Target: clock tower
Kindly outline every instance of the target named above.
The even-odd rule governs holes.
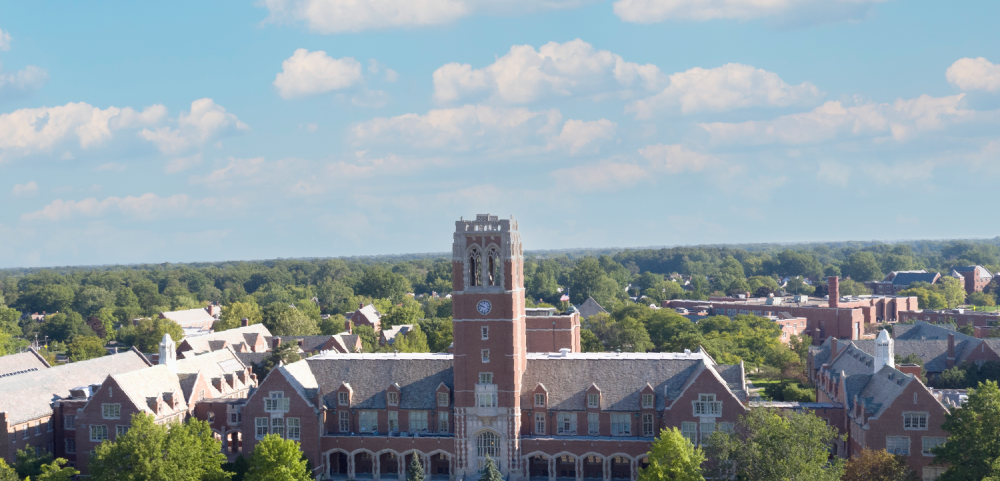
[[[521,427],[520,402],[521,380],[526,364],[525,313],[522,248],[516,221],[486,214],[469,221],[457,220],[453,246],[453,284],[454,374],[455,384],[457,473],[476,478],[486,457],[492,458],[504,476],[521,473],[519,432]]]

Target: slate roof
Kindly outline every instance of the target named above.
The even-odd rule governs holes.
[[[532,406],[531,394],[540,382],[547,388],[550,410],[586,411],[586,392],[593,383],[601,390],[601,409],[615,411],[640,411],[640,391],[649,383],[657,393],[656,410],[663,410],[666,406],[665,393],[672,400],[679,396],[688,380],[706,361],[697,354],[689,355],[687,359],[672,359],[649,356],[645,358],[631,358],[591,357],[570,354],[565,357],[557,356],[529,356],[526,369],[522,379],[522,405]]]
[[[25,372],[36,371],[49,368],[50,366],[36,351],[31,349],[22,353],[8,355],[0,357],[0,378],[19,374]]]
[[[111,375],[123,391],[138,408],[148,413],[164,416],[187,410],[187,404],[184,399],[184,391],[180,383],[179,377],[165,365],[158,365],[125,373]],[[174,393],[178,396],[176,409],[168,410],[162,413],[154,413],[149,405],[149,401],[165,394],[166,393]]]
[[[381,336],[385,339],[388,344],[393,344],[395,340],[396,336],[401,334],[405,336],[414,326],[411,324],[404,324],[402,325],[396,325],[391,327],[387,329],[383,329]]]
[[[340,354],[315,356],[288,366],[290,373],[295,365],[304,362],[308,364],[308,373],[314,377],[316,385],[323,390],[326,406],[336,406],[336,391],[346,381],[353,388],[352,407],[356,409],[384,409],[386,405],[384,392],[392,383],[398,383],[401,390],[399,409],[436,409],[436,399],[434,394],[442,382],[450,389],[454,388],[454,362],[452,354],[401,354]],[[297,372],[306,372],[296,365]]]
[[[587,297],[589,298],[577,307],[579,311],[582,318],[587,318],[598,313],[609,313],[598,302],[591,297]]]
[[[197,308],[185,310],[161,312],[161,316],[177,323],[183,327],[193,324],[213,323],[216,319],[204,308]]]
[[[961,333],[955,330],[951,324],[933,324],[922,321],[916,321],[911,324],[896,324],[893,328],[893,338],[897,340],[947,340],[949,335],[954,335],[956,343],[963,341],[975,341],[976,338]]]
[[[10,423],[15,424],[51,415],[52,411],[51,403],[57,399],[70,397],[70,390],[77,387],[101,383],[110,375],[134,371],[149,367],[148,360],[137,351],[131,350],[125,352],[21,374],[0,379],[0,411],[6,412]]]
[[[252,353],[237,352],[236,355],[244,365],[249,366],[257,366],[261,365],[264,359],[271,354],[270,352]]]
[[[922,282],[933,283],[938,276],[936,272],[931,273],[923,272],[925,273],[913,272],[900,272],[892,279],[892,284],[896,286],[903,286],[912,284],[918,282]]]
[[[869,418],[877,418],[889,408],[893,402],[911,382],[916,381],[915,377],[906,375],[892,367],[885,366],[876,373],[869,377],[869,381],[858,395],[859,400],[864,399]]]
[[[268,343],[272,336],[268,329],[262,324],[258,323],[249,326],[236,328],[196,337],[190,338],[186,338],[179,343],[190,347],[196,353],[212,352],[210,351],[221,349],[222,344],[215,341],[224,341],[235,350],[239,351],[238,346],[245,343],[249,345],[253,345],[259,337],[263,337],[265,342]]]
[[[210,383],[213,378],[223,378],[228,374],[234,374],[240,371],[245,371],[247,366],[240,360],[236,353],[229,348],[214,352],[207,353],[176,361],[175,371],[181,379],[182,388],[186,399],[190,399],[193,386],[193,380],[189,380],[185,383],[185,378],[196,377],[197,373],[201,373],[209,382],[210,394],[205,397],[214,398],[223,396],[229,393],[221,393]],[[238,378],[235,382],[238,390],[242,389]]]
[[[319,351],[322,347],[332,336],[326,335],[320,335],[318,336],[275,336],[271,339],[280,339],[282,344],[289,342],[293,342],[297,343],[300,339],[302,343],[300,347],[303,352]]]

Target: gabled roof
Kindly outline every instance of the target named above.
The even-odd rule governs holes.
[[[892,284],[895,286],[906,286],[918,282],[926,282],[932,284],[936,281],[939,276],[938,272],[929,273],[925,272],[921,273],[917,272],[900,272],[892,279]]]
[[[363,318],[368,322],[374,324],[380,321],[382,314],[375,308],[373,304],[369,303],[369,304],[362,307],[353,313],[351,317],[353,318],[356,315]]]
[[[316,336],[275,336],[271,339],[280,339],[282,345],[289,342],[296,343],[302,341],[300,347],[303,352],[319,351],[322,347],[332,336],[326,335],[320,335]]]
[[[187,404],[184,398],[184,392],[177,374],[172,371],[165,365],[158,365],[125,373],[111,375],[112,378],[129,398],[137,408],[145,412],[162,416],[173,414],[187,410]],[[150,406],[150,401],[163,396],[168,393],[174,393],[178,398],[176,402],[178,406],[174,409],[170,409],[163,413],[155,413]]]
[[[161,312],[161,316],[165,318],[173,321],[179,324],[182,328],[194,324],[202,325],[206,323],[210,325],[216,320],[205,308],[197,308],[185,310]]]
[[[863,389],[858,395],[859,399],[864,399],[867,410],[868,418],[877,419],[885,412],[905,389],[912,383],[920,383],[915,377],[905,374],[892,367],[885,366],[877,372],[873,374]]]
[[[0,357],[0,378],[20,374],[26,372],[36,371],[49,368],[50,366],[44,358],[33,349],[27,351],[22,353],[8,355]]]
[[[262,336],[265,344],[272,338],[271,334],[267,328],[262,324],[258,323],[249,326],[236,328],[196,337],[183,339],[179,344],[182,349],[186,346],[191,348],[191,350],[199,354],[220,349],[224,346],[221,341],[225,341],[225,345],[231,346],[235,350],[239,351],[238,346],[241,344],[247,344],[251,346]]]
[[[897,340],[947,340],[950,334],[954,336],[956,343],[963,341],[973,341],[977,340],[975,337],[966,335],[955,330],[951,324],[933,324],[922,321],[916,321],[911,324],[896,324],[893,328],[893,338]]]
[[[382,329],[381,334],[382,338],[385,339],[386,343],[390,344],[394,343],[396,336],[401,334],[405,336],[413,327],[412,323],[393,326],[387,329]]]
[[[313,376],[315,385],[321,388],[328,406],[336,406],[335,392],[344,382],[353,387],[352,406],[357,409],[384,409],[386,405],[384,391],[390,384],[397,383],[401,386],[399,409],[435,409],[437,389],[442,383],[454,390],[453,356],[449,354],[401,354],[336,354],[315,356],[302,361],[308,364],[308,371],[300,370],[296,378],[303,377],[307,374]]]
[[[190,385],[186,385],[184,381],[199,373],[208,381],[210,393],[207,397],[212,398],[221,397],[229,393],[219,392],[211,383],[212,379],[221,378],[225,380],[227,375],[234,375],[239,372],[246,370],[246,366],[231,348],[221,350],[190,357],[176,361],[174,370],[182,380],[183,391],[186,399],[190,399],[192,394],[193,382],[189,381]],[[243,385],[237,378],[234,383],[237,387],[233,390],[242,389]]]
[[[608,313],[608,311],[601,306],[593,297],[588,297],[588,299],[578,306],[578,309],[582,318],[587,318],[598,313]]]
[[[139,370],[150,366],[149,362],[135,349],[116,354],[25,373],[0,379],[0,410],[7,413],[8,421],[13,424],[52,415],[51,403],[57,399],[70,397],[70,389],[101,383],[110,375]]]

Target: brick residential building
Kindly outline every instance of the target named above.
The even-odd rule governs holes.
[[[262,323],[247,325],[245,318],[241,327],[194,337],[185,337],[178,346],[177,351],[181,357],[206,353],[224,349],[231,348],[236,352],[266,352],[270,350],[270,344],[272,336],[269,330]]]
[[[323,354],[273,369],[243,408],[243,439],[246,453],[268,432],[298,440],[315,470],[314,475],[323,479],[404,479],[406,464],[416,455],[431,479],[475,479],[487,456],[495,460],[502,474],[512,480],[547,478],[635,479],[657,431],[664,427],[678,427],[695,443],[717,430],[729,430],[748,406],[743,365],[718,365],[704,351],[679,353],[579,353],[579,316],[525,311],[521,243],[516,221],[481,214],[474,220],[456,222],[453,249],[453,354]]]
[[[871,290],[874,295],[896,295],[901,291],[907,289],[913,284],[919,282],[925,282],[929,284],[934,284],[941,278],[941,274],[936,272],[930,274],[925,270],[916,270],[912,271],[895,271],[888,273],[882,281],[865,281],[865,286]],[[960,276],[956,278],[961,282],[964,288],[964,277]]]
[[[957,309],[930,310],[932,309],[899,311],[899,321],[904,323],[909,322],[922,321],[930,323],[947,324],[954,323],[959,326],[971,325],[975,327],[989,328],[997,327],[1000,320],[1000,312],[994,311],[990,312],[976,311],[961,308]]]
[[[952,276],[960,276],[965,279],[964,286],[967,294],[971,294],[975,292],[981,292],[992,280],[993,276],[985,267],[978,265],[971,266],[956,266],[952,268]]]

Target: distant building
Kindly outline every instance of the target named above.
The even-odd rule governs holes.
[[[576,306],[581,318],[586,319],[598,313],[608,313],[608,311],[601,306],[593,297],[588,297],[585,301],[578,306]]]
[[[276,336],[272,338],[272,349],[275,349],[279,346],[287,342],[294,342],[298,345],[301,352],[311,355],[318,354],[323,352],[350,353],[362,352],[362,344],[359,336],[345,332],[334,335],[302,336]]]
[[[22,353],[8,355],[0,357],[0,378],[46,369],[51,367],[48,363],[36,350],[32,348]]]
[[[237,353],[246,352],[255,353],[269,351],[272,334],[263,324],[259,323],[227,330],[215,332],[207,335],[183,339],[177,348],[178,354],[184,358],[189,356],[231,348]]]
[[[351,329],[351,324],[355,327],[363,325],[371,326],[375,332],[379,332],[381,329],[381,318],[382,314],[375,308],[373,304],[366,305],[359,305],[359,309],[347,316],[347,324],[346,329]]]
[[[186,338],[189,334],[194,335],[198,335],[210,332],[213,328],[215,322],[218,321],[221,314],[221,307],[214,304],[204,308],[191,309],[176,311],[166,311],[159,314],[159,318],[168,319],[178,324],[185,332]]]
[[[941,277],[941,273],[929,273],[925,270],[916,270],[912,271],[895,271],[891,272],[881,281],[868,281],[863,284],[876,295],[896,295],[901,291],[909,288],[913,283],[922,282],[930,284],[936,284]],[[958,279],[964,281],[963,277]]]
[[[976,292],[982,292],[985,287],[992,281],[993,275],[985,268],[979,265],[974,265],[970,266],[956,266],[952,268],[952,275],[957,275],[965,278],[965,289],[968,295]]]
[[[981,328],[996,328],[1000,322],[1000,312],[994,311],[974,311],[970,309],[958,308],[954,309],[931,310],[931,309],[899,311],[899,322],[905,323],[919,321],[930,323],[946,324],[953,323],[960,327],[968,325]]]
[[[412,330],[414,325],[410,324],[404,324],[390,327],[381,331],[380,338],[380,345],[384,346],[387,345],[393,345],[398,337],[399,336],[405,336]]]

